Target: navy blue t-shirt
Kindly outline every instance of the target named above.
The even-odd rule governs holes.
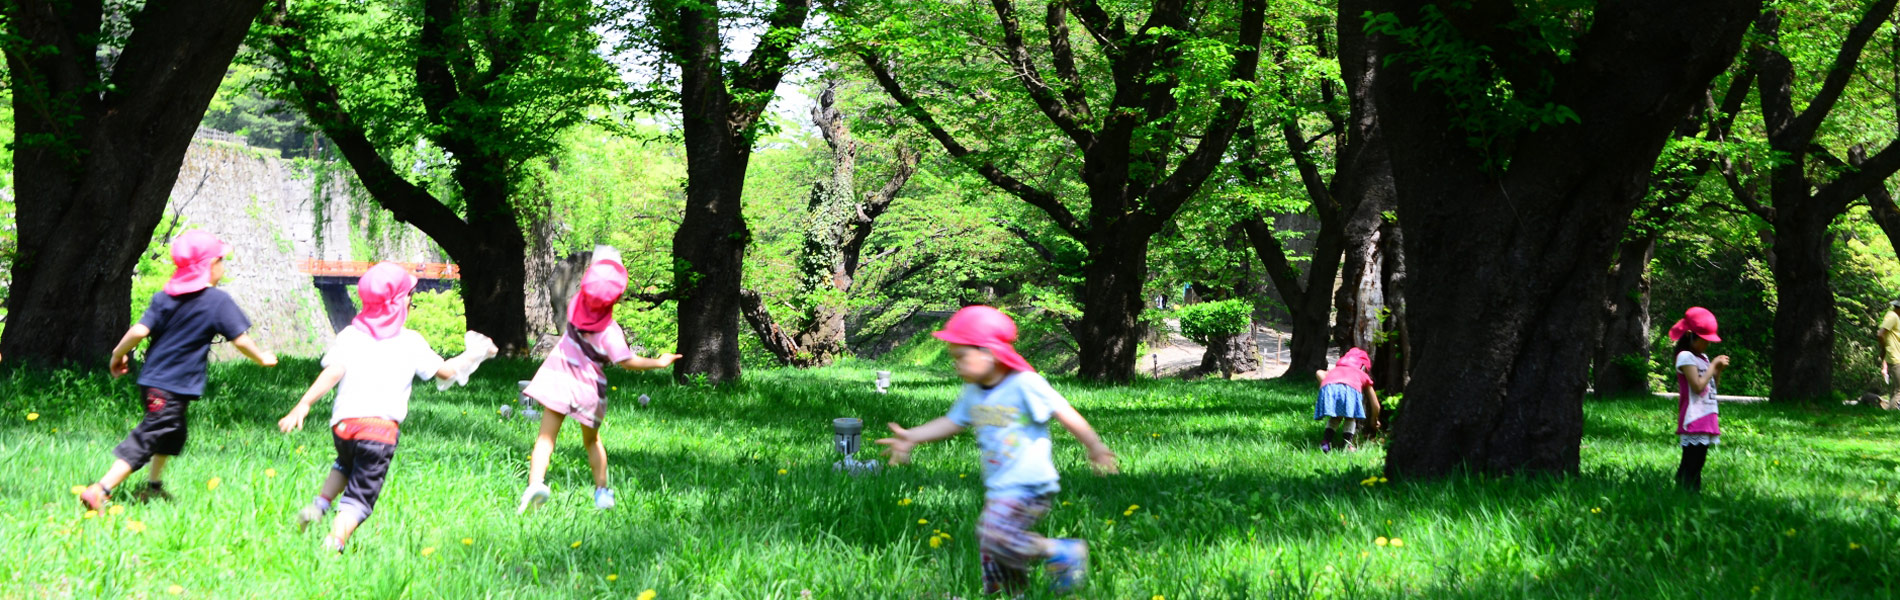
[[[248,330],[251,323],[227,293],[214,287],[174,297],[161,291],[155,294],[139,322],[151,330],[145,360],[136,383],[177,394],[199,397],[203,394],[210,346],[219,335],[226,340],[234,340]]]

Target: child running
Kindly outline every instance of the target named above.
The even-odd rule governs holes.
[[[170,249],[176,270],[161,292],[155,293],[138,323],[130,328],[112,352],[108,369],[115,378],[129,373],[129,353],[147,338],[151,340],[137,382],[142,392],[146,412],[142,420],[112,452],[116,459],[103,477],[80,492],[79,500],[88,510],[100,510],[127,476],[149,464],[148,483],[134,495],[136,500],[170,499],[161,479],[169,460],[182,452],[187,440],[188,406],[202,396],[205,386],[209,346],[218,338],[228,339],[241,354],[268,368],[277,365],[277,357],[259,348],[247,333],[251,323],[229,295],[215,287],[225,273],[224,261],[232,248],[208,232],[190,230],[177,238]]]
[[[1049,510],[1060,479],[1053,463],[1049,421],[1060,423],[1087,448],[1089,462],[1098,474],[1118,473],[1117,458],[1086,421],[1013,347],[1018,328],[1008,316],[989,306],[970,306],[957,311],[935,336],[948,343],[958,374],[966,383],[948,414],[909,430],[890,422],[895,437],[877,440],[895,465],[909,463],[912,449],[919,444],[945,439],[972,427],[979,447],[986,490],[984,507],[976,526],[982,566],[982,592],[1020,594],[1027,585],[1026,569],[1033,562],[1046,559],[1054,590],[1062,594],[1080,588],[1086,579],[1088,548],[1081,539],[1048,539],[1032,531],[1033,527]]]
[[[337,458],[312,503],[298,512],[296,522],[300,532],[332,509],[332,501],[340,495],[331,531],[323,540],[324,550],[341,553],[355,530],[370,516],[381,494],[398,441],[400,424],[405,420],[413,381],[419,379],[466,382],[468,375],[497,351],[491,339],[473,331],[465,333],[466,349],[461,356],[445,361],[433,351],[419,333],[404,327],[417,279],[403,267],[388,262],[376,264],[359,279],[358,292],[363,308],[351,325],[339,332],[321,361],[324,369],[293,409],[277,423],[285,434],[300,430],[313,404],[334,388],[337,392],[330,421]]]
[[[1710,448],[1719,443],[1719,432],[1716,379],[1730,365],[1730,358],[1726,355],[1709,358],[1706,353],[1711,342],[1719,342],[1716,317],[1704,307],[1692,307],[1687,310],[1684,317],[1671,327],[1667,335],[1675,342],[1679,401],[1677,434],[1683,455],[1675,478],[1679,486],[1694,492],[1701,491],[1701,475]]]
[[[522,514],[545,503],[552,493],[544,480],[554,444],[564,420],[572,417],[582,428],[582,443],[596,484],[593,495],[596,509],[607,510],[615,505],[614,493],[609,486],[606,451],[598,436],[608,389],[605,367],[614,366],[632,370],[650,370],[670,367],[682,355],[669,353],[652,359],[636,356],[627,343],[623,331],[613,319],[613,309],[626,289],[628,276],[617,251],[610,247],[598,246],[582,279],[580,289],[568,304],[568,330],[522,392],[544,407],[540,429],[531,453],[529,484],[522,494],[517,513]]]
[[[1316,401],[1314,420],[1328,419],[1321,447],[1322,452],[1330,452],[1334,447],[1333,443],[1336,428],[1343,430],[1341,447],[1347,450],[1355,450],[1354,437],[1358,421],[1367,418],[1366,405],[1378,406],[1379,401],[1370,375],[1371,360],[1363,349],[1353,348],[1347,351],[1330,370],[1315,372],[1322,384]]]

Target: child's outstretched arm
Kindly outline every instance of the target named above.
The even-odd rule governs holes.
[[[1102,475],[1119,473],[1117,457],[1105,444],[1084,417],[1071,406],[1064,405],[1053,413],[1053,418],[1080,441],[1087,448],[1090,465],[1097,473]]]
[[[247,334],[242,334],[232,341],[233,346],[242,354],[265,367],[275,367],[278,362],[277,357],[272,353],[257,346],[254,340]]]
[[[141,343],[151,333],[149,328],[143,324],[134,324],[126,333],[114,349],[109,362],[109,373],[115,378],[127,374],[129,370],[129,353]]]
[[[649,358],[633,356],[616,364],[624,369],[639,371],[654,370],[668,367],[684,356],[680,354],[664,354],[654,358]]]
[[[891,464],[909,464],[911,450],[917,445],[949,438],[965,430],[947,417],[940,417],[908,430],[893,422],[887,424],[896,437],[878,439],[876,443],[887,447],[883,454],[891,458]]]
[[[497,355],[499,350],[490,338],[477,332],[469,331],[465,333],[465,350],[462,354],[444,361],[434,374],[434,378],[438,381],[438,389],[446,389],[451,382],[466,384],[468,378],[480,365],[484,361]]]
[[[287,433],[302,429],[303,422],[313,404],[331,391],[344,375],[345,369],[341,364],[324,369],[292,410],[278,422],[279,430]]]

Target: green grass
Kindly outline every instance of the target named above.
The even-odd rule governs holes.
[[[61,373],[0,376],[0,597],[169,597],[173,585],[186,597],[503,598],[629,597],[651,588],[662,598],[844,598],[975,598],[979,573],[971,529],[981,498],[974,447],[968,436],[918,449],[916,465],[856,479],[830,470],[829,419],[840,415],[916,424],[948,409],[956,382],[947,370],[899,370],[891,395],[874,394],[870,364],[812,371],[754,370],[742,386],[723,390],[675,387],[661,374],[615,374],[616,396],[604,430],[621,507],[594,512],[576,430],[564,431],[550,472],[554,500],[527,519],[512,514],[524,478],[532,425],[493,416],[534,364],[491,362],[471,386],[442,393],[419,388],[382,504],[341,558],[321,555],[317,530],[300,536],[290,525],[294,511],[308,501],[333,456],[327,431],[278,434],[273,425],[317,372],[312,361],[290,361],[274,371],[234,363],[215,366],[209,396],[193,408],[191,445],[167,474],[177,500],[84,519],[68,488],[96,478],[139,413],[129,382]],[[1582,474],[1566,479],[1457,477],[1432,483],[1361,483],[1378,471],[1383,450],[1319,455],[1309,387],[1257,382],[1154,382],[1111,388],[1056,381],[1123,459],[1123,476],[1089,476],[1080,446],[1057,434],[1064,489],[1042,532],[1089,539],[1095,552],[1091,598],[1456,597],[1740,598],[1893,597],[1900,584],[1900,429],[1893,418],[1869,412],[1756,405],[1723,406],[1727,435],[1708,463],[1707,492],[1698,497],[1672,490],[1674,403],[1645,397],[1589,403]],[[953,536],[941,549],[927,543],[939,528]],[[645,410],[628,400],[644,391],[655,399]]]

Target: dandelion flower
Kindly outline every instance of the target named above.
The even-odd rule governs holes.
[[[172,595],[179,595],[183,593],[183,586],[173,584],[167,588],[167,592]]]
[[[1124,510],[1124,516],[1132,516],[1133,510],[1134,509]]]
[[[91,519],[96,518],[100,513],[96,510],[89,510],[84,513],[83,517],[86,519]]]
[[[1113,526],[1115,523],[1115,521],[1111,519],[1107,520],[1106,519],[1105,525],[1108,526]]]
[[[926,519],[918,519],[917,524],[922,525],[928,524],[930,522]]]
[[[896,503],[900,506],[907,506],[911,505],[913,501],[908,498],[903,498]]]
[[[1792,537],[1796,535],[1797,531],[1795,528],[1790,528],[1783,532],[1785,536]]]
[[[277,471],[273,468],[268,468],[263,472],[267,478],[273,478],[277,475]]]
[[[83,494],[86,489],[86,486],[80,485],[76,485],[69,489],[74,496],[78,495]]]
[[[605,578],[609,582],[615,582],[618,578],[617,574],[610,574]]]
[[[466,546],[472,545],[474,540],[466,537],[461,539],[461,543]]]
[[[1397,548],[1403,547],[1404,543],[1402,539],[1396,538],[1392,538],[1390,541],[1392,547]]]
[[[207,491],[213,491],[218,488],[221,483],[221,478],[217,477],[213,477],[206,482],[205,484]]]
[[[420,551],[420,555],[426,557],[432,555],[435,551],[435,547],[425,547]]]
[[[1598,507],[1594,507],[1589,511],[1593,514],[1599,514],[1603,511]]]
[[[1064,506],[1068,506],[1073,505],[1071,501],[1064,500],[1061,504]],[[76,488],[83,492],[83,488],[76,486]],[[76,494],[80,492],[75,492]]]
[[[960,479],[965,478],[967,477],[967,473],[960,473],[959,476]]]
[[[1390,543],[1389,539],[1383,536],[1378,536],[1374,541],[1375,545],[1380,546],[1386,546]]]
[[[787,469],[782,468],[777,471],[778,476],[779,475],[785,475],[789,472],[788,471]]]
[[[1369,552],[1367,551],[1361,551],[1360,556],[1361,558],[1365,558],[1369,556]]]
[[[941,547],[943,542],[942,538],[934,536],[929,539],[929,545],[932,549],[936,549]]]
[[[1132,511],[1140,509],[1140,506],[1137,504],[1131,504],[1127,511]]]
[[[582,542],[579,540],[575,540],[570,546],[570,548],[578,548],[580,547]]]
[[[940,532],[937,535],[947,541],[953,539],[951,534]]]
[[[119,515],[123,513],[125,509],[123,505],[113,505],[107,510],[107,514],[114,516]]]
[[[1848,550],[1856,550],[1860,548],[1859,544],[1852,542],[1850,542],[1848,546]]]
[[[1166,600],[1164,595],[1157,594],[1153,596],[1151,600]]]
[[[40,415],[37,412],[27,413],[26,420],[30,422],[38,419]]]
[[[134,533],[143,533],[147,528],[142,522],[135,520],[130,520],[125,524],[128,530]]]
[[[636,600],[653,600],[657,595],[655,591],[651,589],[648,589],[643,591],[638,595]]]
[[[303,453],[305,450],[305,446],[301,445],[294,449],[295,454],[296,453]]]

